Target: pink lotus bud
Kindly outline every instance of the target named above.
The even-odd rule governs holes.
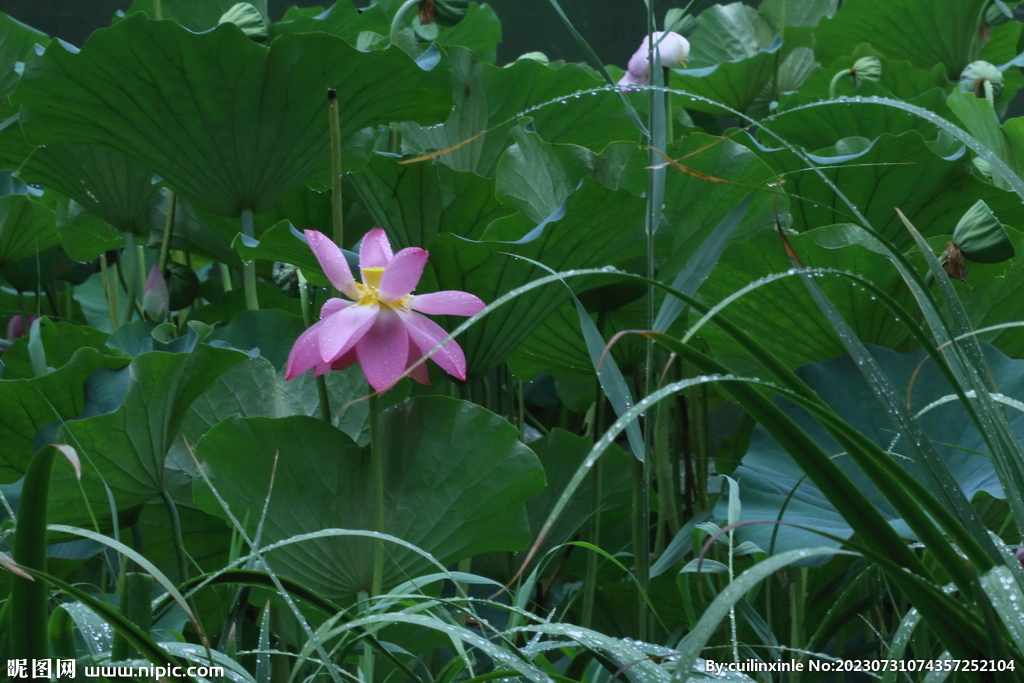
[[[653,37],[662,66],[672,68],[684,65],[690,50],[689,42],[682,36],[674,32],[653,32]],[[628,72],[638,79],[643,79],[643,83],[649,82],[649,64],[648,60],[649,46],[649,39],[645,37],[640,47],[629,61]]]
[[[39,316],[33,316],[15,315],[9,320],[7,328],[7,340],[13,341],[25,335],[26,331]]]
[[[154,264],[147,279],[143,299],[143,308],[147,316],[154,321],[165,321],[169,311],[169,295],[166,282],[159,269],[158,264]]]

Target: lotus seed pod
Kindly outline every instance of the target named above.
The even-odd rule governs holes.
[[[469,6],[469,0],[423,0],[419,6],[419,24],[424,25],[436,23],[442,26],[455,26],[465,17]]]
[[[877,82],[881,79],[882,73],[882,61],[877,57],[868,55],[857,60],[852,67],[851,74],[856,82],[860,80]]]
[[[986,26],[993,27],[998,26],[1013,20],[1013,11],[1005,3],[1000,0],[994,0],[985,9],[983,21]]]
[[[259,11],[252,4],[243,2],[236,4],[221,16],[218,25],[226,23],[232,23],[236,25],[251,39],[257,42],[265,42],[268,37],[268,30],[265,22]]]
[[[953,232],[953,240],[967,260],[982,263],[999,263],[1014,257],[1015,250],[1008,234],[1002,224],[983,200],[978,200],[961,218]]]
[[[990,84],[992,100],[998,100],[1004,89],[1004,77],[1002,72],[991,63],[979,60],[968,65],[962,73],[959,82],[961,92],[972,92],[977,97],[988,97],[986,90],[986,83]]]

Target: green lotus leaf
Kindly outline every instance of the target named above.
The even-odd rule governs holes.
[[[322,7],[308,8],[291,7],[281,20],[270,27],[271,36],[317,31],[339,36],[352,45],[357,45],[368,36],[379,36],[382,47],[388,44],[387,38],[396,6],[390,7],[380,3],[357,9],[351,0],[340,0],[325,11]],[[470,49],[486,62],[493,63],[496,57],[496,47],[502,37],[500,22],[492,7],[469,2],[467,15],[455,26],[438,26],[436,37],[431,39],[439,45],[448,46],[462,46]],[[376,46],[359,46],[363,49],[376,49]]]
[[[504,204],[516,208],[525,216],[536,223],[541,222],[555,211],[576,188],[584,176],[589,174],[590,152],[584,148],[572,145],[555,145],[545,144],[536,133],[526,133],[521,125],[510,130],[510,138],[516,142],[505,150],[498,163],[494,190],[496,198]]]
[[[289,221],[281,221],[263,234],[259,240],[241,237],[234,242],[234,247],[243,260],[267,260],[288,263],[299,267],[308,281],[319,286],[328,287],[330,284],[321,266],[309,247],[304,234],[296,229]]]
[[[55,224],[55,212],[28,195],[12,194],[0,198],[0,269],[61,244]]]
[[[321,418],[319,393],[316,380],[307,373],[287,382],[266,357],[249,359],[225,371],[192,403],[182,423],[181,429],[168,454],[168,467],[197,476],[190,449],[214,426],[223,420],[234,416],[278,418],[296,414]],[[332,412],[332,424],[362,446],[368,443],[368,403],[356,400],[366,396],[368,386],[360,367],[355,366],[343,371],[333,371],[325,376]],[[383,396],[380,401],[386,406],[405,398],[397,387]]]
[[[984,442],[972,421],[957,399],[934,407],[934,403],[954,393],[934,363],[924,363],[923,349],[904,354],[870,345],[871,352],[900,395],[908,395],[913,413],[931,408],[920,417],[922,427],[968,499],[983,491],[999,499],[1003,493]],[[759,425],[740,466],[732,476],[739,482],[742,505],[741,520],[778,520],[785,499],[796,489],[781,519],[846,538],[853,534],[848,524],[790,457]],[[840,417],[883,449],[893,452],[895,461],[921,480],[925,479],[918,466],[906,456],[907,452],[853,359],[846,356],[801,367],[797,372]],[[896,531],[908,539],[915,537],[885,498],[819,424],[803,410],[783,400],[777,400],[785,412],[830,455],[858,489],[865,493]],[[1019,402],[1024,398],[1024,361],[1009,359],[986,344],[983,352],[1001,393]],[[831,546],[833,542],[807,530],[781,524],[774,549],[775,554],[797,548]],[[737,530],[737,539],[751,541],[768,552],[775,525],[753,525]],[[1017,409],[1009,409],[1010,424],[1019,438],[1024,436],[1024,416]],[[726,502],[722,499],[714,511],[719,522],[727,517]]]
[[[760,342],[783,363],[793,368],[834,357],[844,352],[843,346],[798,277],[784,277],[753,289],[726,307],[722,314]],[[809,266],[856,272],[889,293],[906,306],[913,306],[913,301],[896,271],[886,257],[856,242],[858,230],[855,226],[835,225],[788,237],[797,255]],[[699,291],[710,302],[720,301],[763,277],[789,271],[792,266],[773,229],[760,231],[745,241],[733,243],[726,249],[714,271]],[[882,304],[859,286],[838,275],[830,275],[816,279],[819,285],[845,316],[860,340],[904,351],[910,342],[909,331]],[[730,337],[709,324],[698,333],[711,347],[716,355],[738,372],[758,370]]]
[[[119,511],[147,502],[163,490],[166,457],[191,404],[222,372],[246,359],[246,355],[236,350],[193,343],[172,344],[170,348],[195,346],[188,352],[147,351],[135,357],[128,368],[92,376],[85,395],[97,408],[74,417],[80,418],[65,422],[56,433],[56,443],[74,443],[83,464],[81,482],[70,471],[56,474],[50,492],[50,518],[56,523],[80,523],[91,519],[82,499],[83,492],[97,517],[109,517],[108,488]]]
[[[56,203],[56,225],[62,247],[69,257],[80,262],[94,261],[102,254],[109,251],[121,249],[124,245],[124,233],[116,229],[97,215],[89,211],[73,200],[67,199]]]
[[[84,325],[79,325],[43,318],[39,330],[39,336],[45,356],[47,367],[61,368],[70,362],[79,349],[91,348],[106,355],[120,356],[120,354],[105,346],[108,334]],[[3,380],[31,379],[36,376],[31,361],[29,350],[29,336],[18,339],[2,356],[4,364]]]
[[[795,89],[813,65],[813,57],[806,48],[809,44],[808,29],[794,27],[787,30],[785,43],[779,38],[767,19],[751,7],[737,2],[724,5],[714,5],[701,13],[690,36],[691,52],[685,69],[673,69],[671,87],[703,96],[735,110],[746,111],[759,99],[760,113],[767,113],[767,103],[775,97],[771,84],[777,79],[786,82],[787,89]],[[689,109],[717,114],[725,113],[725,109],[700,101],[684,100],[683,105]]]
[[[53,372],[37,378],[0,380],[0,439],[5,444],[0,456],[0,483],[13,483],[22,477],[36,448],[37,434],[45,427],[58,425],[62,421],[77,417],[96,405],[95,399],[87,389],[103,377],[115,374],[128,363],[127,359],[115,357],[108,351],[104,353],[92,348],[82,348],[73,355],[70,361]]]
[[[912,130],[926,140],[935,140],[935,127],[918,117],[898,109],[857,103],[847,105],[824,106],[799,109],[800,106],[821,99],[798,93],[782,97],[779,115],[765,126],[789,142],[813,150],[833,147],[842,139],[853,136],[871,139],[887,134],[895,136]],[[937,87],[919,96],[907,99],[909,103],[932,111],[948,113],[945,92]],[[868,81],[857,88],[857,94],[866,97],[891,97],[890,93]],[[758,136],[768,147],[778,147],[778,139],[759,131]]]
[[[495,197],[495,182],[470,172],[456,171],[438,161],[401,165],[394,158],[374,154],[363,169],[348,176],[347,180],[360,203],[372,215],[375,225],[386,230],[394,245],[403,247],[427,245],[438,233],[449,232],[471,239],[480,239],[489,224],[495,219],[513,214],[515,210],[500,203]]]
[[[937,63],[944,65],[949,79],[957,79],[965,66],[976,58],[981,47],[979,31],[983,11],[989,0],[850,0],[832,17],[821,20],[815,31],[815,50],[822,61],[831,61],[843,55],[850,54],[857,45],[867,42],[895,59],[905,59],[922,68],[929,69]]]
[[[17,67],[19,62],[24,62],[32,52],[33,46],[37,43],[45,44],[50,40],[45,34],[18,21],[5,14],[0,13],[0,100],[6,101],[7,96],[14,90],[20,77]]]
[[[429,17],[435,22],[441,26],[451,27],[456,25],[465,18],[468,11],[469,4],[469,0],[423,0],[421,3],[421,17],[424,12],[424,6],[426,6]]]
[[[150,206],[158,187],[155,183],[153,171],[123,152],[111,148],[93,144],[54,142],[35,149],[20,167],[18,174],[25,182],[43,185],[65,195],[122,232],[139,232],[150,227]]]
[[[170,19],[190,30],[198,32],[214,28],[219,24],[221,17],[235,6],[237,0],[159,0],[163,19]],[[134,0],[126,13],[129,16],[139,13],[145,13],[154,18],[156,17],[155,0]],[[263,17],[267,16],[267,0],[253,0],[252,5]]]
[[[505,420],[474,404],[442,397],[419,397],[383,412],[381,427],[385,496],[385,531],[433,554],[444,566],[482,552],[523,549],[531,537],[524,504],[544,487],[544,474],[536,456],[518,440],[518,431]],[[318,419],[302,416],[274,419],[232,417],[213,427],[196,446],[197,454],[212,472],[212,483],[238,519],[245,520],[250,533],[254,531],[269,490],[269,506],[263,528],[264,544],[323,529],[369,529],[373,527],[369,463],[365,452],[340,431]],[[373,559],[372,543],[364,538],[339,536],[293,544],[268,554],[268,560],[278,572],[297,580],[324,597],[345,605],[355,603],[357,592],[370,587]],[[389,542],[385,552],[384,589],[437,568],[419,555]],[[202,508],[214,514],[224,514],[208,490],[197,482],[194,495]],[[277,463],[272,490],[269,479],[276,459]]]
[[[244,208],[257,212],[272,206],[327,162],[327,87],[337,87],[343,139],[369,125],[412,118],[428,124],[448,114],[445,68],[424,70],[398,50],[362,54],[338,38],[320,33],[284,36],[267,48],[250,41],[237,26],[228,23],[198,35],[168,21],[153,21],[138,13],[110,28],[96,32],[81,51],[75,54],[57,44],[31,59],[16,95],[26,136],[34,145],[69,140],[104,145],[133,155],[191,201],[223,216],[237,216]]]
[[[764,0],[759,8],[760,12],[765,18],[776,30],[782,25],[789,27],[794,26],[813,28],[824,17],[834,15],[839,4],[837,0]]]
[[[1024,299],[1019,294],[1024,278],[1024,259],[1016,256],[1008,261],[993,264],[979,263],[968,263],[967,284],[954,282],[974,329],[979,329],[1007,322],[1024,319]],[[1024,327],[1008,327],[979,335],[980,339],[993,345],[1003,353],[1013,358],[1024,358]],[[1004,227],[1016,254],[1024,252],[1024,236],[1019,231]],[[936,237],[929,240],[935,254],[945,249],[947,238]]]
[[[582,187],[566,200],[564,216],[536,227],[518,216],[493,221],[481,242],[473,242],[448,234],[440,234],[429,244],[430,260],[419,290],[426,291],[454,289],[472,292],[488,303],[502,295],[545,274],[538,268],[511,255],[538,260],[556,271],[630,263],[644,254],[643,225],[644,200],[624,191],[613,191],[585,178]],[[474,374],[504,360],[543,320],[570,296],[563,284],[553,283],[519,296],[491,313],[467,331],[458,341],[466,353],[470,374]],[[607,282],[576,278],[569,283],[578,292]]]
[[[340,0],[326,10],[322,7],[291,7],[285,13],[281,21],[274,23],[269,27],[271,40],[279,36],[300,33],[321,32],[340,37],[353,46],[357,44],[360,33],[371,32],[386,36],[390,27],[390,17],[380,3],[374,3],[364,9],[358,9],[351,0]]]
[[[249,38],[258,42],[264,42],[268,37],[268,29],[263,16],[257,8],[250,3],[242,2],[234,5],[220,17],[218,24],[229,23],[237,25]]]
[[[456,46],[450,52],[453,75],[454,109],[443,125],[426,128],[408,123],[399,125],[403,138],[403,153],[413,154],[447,149],[466,142],[438,159],[455,170],[470,171],[492,178],[502,153],[510,145],[509,132],[519,123],[518,117],[527,115],[533,118],[535,131],[547,142],[574,144],[596,151],[602,151],[609,141],[638,140],[638,133],[616,93],[606,92],[571,97],[578,91],[603,87],[604,83],[587,69],[577,65],[545,65],[532,59],[520,60],[505,68],[491,66],[468,50]]]
[[[923,235],[951,235],[959,216],[982,198],[1004,223],[1013,225],[1024,218],[1019,198],[971,175],[970,166],[962,162],[963,147],[946,158],[938,156],[916,132],[911,131],[897,136],[883,135],[873,141],[862,138],[845,138],[832,148],[815,152],[810,158],[833,183],[843,191],[874,228],[902,250],[911,248],[913,241],[894,210],[898,207]],[[755,151],[781,174],[786,173],[785,190],[793,197],[801,197],[791,203],[792,227],[799,231],[856,220],[846,206],[815,172],[804,172],[808,164],[788,150],[773,150],[754,144]]]
[[[998,263],[1012,258],[1015,254],[1014,248],[1004,227],[983,200],[979,200],[962,216],[953,233],[953,240],[960,248],[969,260],[981,263]]]

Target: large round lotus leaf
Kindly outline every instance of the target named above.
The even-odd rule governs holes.
[[[831,18],[823,19],[815,31],[815,49],[820,61],[826,62],[850,53],[858,44],[868,42],[891,57],[908,60],[921,68],[931,68],[936,62],[945,65],[949,78],[956,79],[966,65],[975,59],[982,45],[979,34],[982,12],[989,0],[850,0]]]
[[[26,136],[34,145],[60,141],[88,142],[118,149],[137,158],[188,199],[216,213],[232,217],[247,208],[257,212],[273,205],[328,161],[327,90],[330,86],[338,90],[342,139],[369,125],[410,119],[434,124],[447,114],[451,103],[445,68],[426,71],[397,49],[362,54],[333,35],[315,34],[285,35],[266,48],[248,39],[236,25],[228,24],[198,35],[170,21],[153,21],[140,13],[94,34],[79,53],[56,44],[30,59],[16,95]]]
[[[443,397],[421,397],[384,411],[381,425],[385,494],[385,531],[433,554],[444,566],[483,552],[522,549],[531,537],[524,503],[543,489],[544,474],[536,455],[519,441],[516,429],[504,419],[474,404]],[[369,455],[341,431],[314,417],[294,416],[277,419],[232,417],[217,424],[200,441],[195,450],[212,472],[212,482],[237,519],[244,520],[250,533],[256,530],[269,491],[269,505],[263,527],[263,545],[326,529],[371,529],[373,521]],[[358,591],[371,589],[373,544],[364,537],[332,536],[291,544],[267,555],[274,569],[297,580],[324,597],[346,605],[354,602]],[[436,567],[411,550],[388,542],[384,570],[384,590],[412,577],[436,571]],[[225,516],[212,494],[196,482],[196,501],[208,512]]]
[[[55,214],[51,209],[27,195],[13,194],[0,198],[0,268],[35,255],[59,244],[59,236],[55,226]]]
[[[98,516],[109,515],[111,495],[119,511],[147,502],[163,490],[165,479],[164,462],[193,401],[205,392],[224,371],[248,359],[239,351],[196,343],[189,353],[151,351],[142,353],[131,361],[131,366],[118,371],[93,374],[84,387],[86,409],[61,425],[56,423],[47,443],[73,443],[83,461],[81,482],[67,469],[55,474],[50,493],[50,519],[55,523],[83,524],[91,518],[82,502],[83,492]],[[132,329],[123,325],[122,330],[148,335],[139,342],[153,344],[149,326]],[[167,348],[186,348],[195,338],[182,337]]]
[[[47,186],[72,199],[114,227],[124,232],[135,232],[149,226],[150,204],[158,187],[154,182],[154,172],[127,154],[111,148],[93,144],[56,142],[35,149],[20,168],[18,175],[25,182]]]
[[[193,31],[205,31],[218,25],[220,18],[236,4],[235,0],[159,0],[163,19],[170,19]],[[125,14],[130,16],[139,13],[145,13],[152,17],[156,17],[156,0],[134,0]],[[267,5],[266,0],[255,0],[251,3],[262,16],[267,16]]]
[[[819,489],[806,477],[787,453],[759,426],[755,430],[748,450],[733,477],[739,482],[743,520],[778,520],[785,498],[796,489],[781,519],[847,538],[854,532]],[[805,366],[797,372],[845,421],[887,451],[920,481],[926,480],[920,468],[911,461],[904,444],[897,440],[895,427],[849,355]],[[956,399],[931,408],[920,417],[921,425],[968,499],[982,491],[998,498],[1005,497],[980,434],[960,403]],[[905,354],[870,345],[869,349],[898,392],[906,397],[915,371],[920,368],[909,395],[914,414],[954,393],[933,362],[922,362],[926,354],[921,350]],[[885,498],[818,423],[802,409],[780,400],[779,405],[819,444],[901,535],[912,539],[914,535]],[[985,356],[1000,393],[1018,401],[1024,400],[1024,361],[1009,359],[991,346],[984,345]],[[774,549],[776,553],[799,548],[827,546],[833,543],[816,533],[781,524]],[[750,525],[736,532],[741,539],[754,542],[767,552],[775,525]],[[1010,423],[1019,438],[1024,438],[1024,413],[1008,407]],[[728,513],[725,499],[716,507],[716,518],[723,521]]]
[[[14,89],[18,81],[19,76],[16,66],[18,62],[23,62],[31,52],[33,46],[37,43],[46,43],[48,39],[46,35],[0,12],[0,100],[5,99]]]

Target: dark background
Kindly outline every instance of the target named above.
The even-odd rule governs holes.
[[[585,61],[585,56],[576,44],[548,0],[490,0],[487,4],[492,5],[502,22],[504,41],[499,47],[498,64],[510,62],[523,52],[542,51],[552,59],[564,59],[571,62]],[[561,0],[561,5],[576,27],[592,46],[605,63],[624,66],[639,44],[645,32],[646,19],[645,4],[640,0]],[[77,46],[81,46],[92,31],[109,25],[116,10],[126,10],[132,0],[0,0],[0,10],[20,21]],[[332,0],[268,0],[271,19],[277,21],[290,6],[308,7],[332,4]],[[662,0],[655,5],[659,24],[669,6],[686,6],[685,0]],[[372,0],[357,0],[357,6],[370,5]]]

